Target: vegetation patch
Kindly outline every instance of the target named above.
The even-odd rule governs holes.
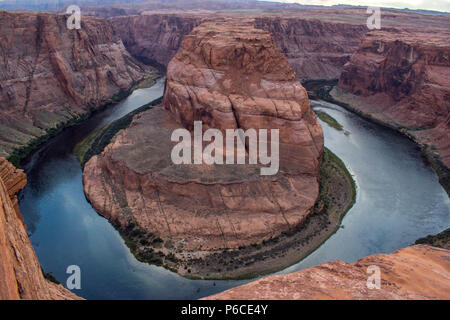
[[[444,248],[448,250],[450,249],[450,228],[449,228],[444,231],[436,235],[429,235],[423,238],[416,240],[415,244],[425,244],[430,245],[435,247]]]
[[[43,275],[45,279],[51,282],[59,285],[60,284],[61,284],[53,275],[51,272],[44,272],[44,271],[41,266],[41,270]]]
[[[313,90],[315,96],[320,99],[340,106],[372,122],[400,133],[404,135],[421,147],[421,152],[423,156],[429,163],[438,176],[440,183],[450,197],[450,170],[442,161],[440,157],[433,152],[428,145],[424,145],[417,141],[413,134],[409,131],[426,130],[430,128],[426,127],[418,127],[410,128],[395,124],[387,123],[373,117],[372,116],[354,108],[348,104],[337,100],[332,97],[330,93],[334,86],[326,82],[322,82],[322,85],[319,84],[320,80],[317,80],[317,83],[314,83]]]
[[[15,167],[20,168],[22,162],[34,152],[38,148],[46,142],[60,133],[65,129],[69,127],[74,126],[90,118],[95,113],[103,110],[107,107],[117,103],[121,101],[128,96],[135,90],[145,86],[141,83],[147,84],[152,83],[151,79],[155,80],[160,76],[157,74],[151,74],[140,81],[129,89],[120,91],[115,94],[103,104],[97,107],[92,107],[86,112],[78,115],[74,115],[69,119],[65,121],[62,121],[55,126],[54,127],[45,129],[46,133],[29,141],[26,145],[17,148],[12,151],[7,160],[12,163]]]
[[[427,162],[431,165],[433,169],[436,173],[439,179],[440,184],[441,184],[447,193],[450,198],[450,170],[442,161],[440,157],[436,154],[430,151],[430,147],[427,145],[423,145],[421,151],[422,155]]]
[[[113,138],[117,133],[119,131],[128,127],[131,123],[134,116],[147,110],[157,105],[161,104],[163,98],[159,98],[145,105],[140,107],[132,112],[117,120],[112,123],[106,127],[98,131],[93,133],[75,146],[74,152],[76,152],[82,166],[83,167],[92,157],[101,153],[107,145],[111,142]]]
[[[247,246],[242,246],[237,249],[220,250],[211,252],[199,259],[193,259],[188,261],[180,260],[178,269],[182,275],[193,278],[224,280],[233,279],[237,280],[254,278],[261,275],[277,271],[296,263],[310,254],[339,229],[341,222],[345,215],[349,211],[356,201],[356,183],[343,162],[327,148],[325,148],[321,167],[319,185],[319,196],[312,213],[303,223],[277,237]],[[191,273],[185,271],[189,269]]]
[[[319,110],[314,110],[317,115],[319,118],[321,120],[326,123],[331,127],[339,131],[341,131],[343,130],[343,126],[335,119],[331,116],[324,112]]]

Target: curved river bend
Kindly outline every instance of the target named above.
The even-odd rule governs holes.
[[[28,185],[20,195],[20,207],[28,228],[31,240],[43,269],[52,273],[64,285],[68,276],[65,272],[69,265],[80,265],[82,275],[81,290],[73,290],[76,294],[88,299],[195,299],[222,291],[247,281],[207,281],[186,279],[163,268],[138,262],[131,253],[118,233],[108,222],[94,211],[83,194],[82,175],[79,163],[72,152],[74,145],[89,133],[104,126],[137,108],[161,96],[164,89],[164,79],[159,79],[156,85],[151,88],[137,90],[122,102],[96,115],[82,124],[68,129],[47,143],[34,154],[25,167],[28,177]],[[356,203],[343,220],[343,226],[315,252],[301,262],[278,273],[290,272],[336,259],[352,262],[364,256],[376,253],[387,253],[409,245],[420,237],[442,231],[450,225],[450,201],[430,167],[424,164],[417,147],[404,137],[392,131],[370,123],[337,106],[324,102],[311,101],[311,105],[328,113],[340,122],[346,131],[339,132],[322,123],[325,136],[325,144],[343,160],[354,175],[358,186],[358,194]]]

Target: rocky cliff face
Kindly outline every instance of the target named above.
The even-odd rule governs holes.
[[[62,285],[57,285],[45,279],[34,251],[27,234],[25,225],[18,207],[16,193],[26,185],[26,176],[23,171],[17,169],[3,158],[0,158],[0,258],[0,300],[33,299],[44,299],[48,300],[63,299],[79,299],[78,297],[67,290]]]
[[[48,130],[105,103],[116,93],[128,90],[133,83],[143,77],[148,69],[134,60],[129,54],[110,23],[104,20],[90,17],[83,17],[80,30],[69,30],[66,26],[67,16],[38,13],[11,13],[0,10],[0,156],[8,156],[14,148],[23,146],[36,137],[44,135]]]
[[[376,300],[385,299],[392,300],[421,299],[450,299],[450,251],[422,245],[417,245],[386,255],[382,254],[374,255],[361,259],[354,263],[350,264],[337,260],[290,274],[265,277],[261,279],[207,298],[211,300],[284,299],[314,300],[319,299],[372,299]],[[380,267],[381,289],[368,289],[367,284],[368,277],[374,273],[367,273],[368,267],[373,265]]]
[[[291,66],[296,71],[298,79],[338,79],[344,65],[349,61],[350,57],[356,50],[362,37],[368,30],[364,24],[355,24],[307,19],[274,17],[262,17],[256,19],[256,27],[271,32],[275,39],[279,49],[287,58]]]
[[[329,79],[338,78],[344,65],[350,58],[351,54],[355,52],[362,37],[368,30],[364,23],[350,23],[314,20],[305,18],[255,17],[254,26],[272,33],[278,48],[287,58],[291,66],[296,72],[299,79]],[[199,25],[204,19],[219,14],[211,12],[207,14],[152,14],[135,16],[115,17],[110,19],[115,26],[130,53],[146,62],[156,62],[166,66],[178,50],[185,35],[189,34],[195,26]],[[249,17],[241,17],[245,20]]]
[[[350,61],[345,67],[339,80],[338,89],[332,92],[334,97],[349,104],[354,108],[375,118],[407,132],[414,137],[419,143],[432,145],[439,154],[442,160],[449,167],[450,163],[450,48],[448,41],[449,34],[426,33],[402,34],[381,31],[369,33],[364,39]]]
[[[296,80],[295,74],[284,57],[276,48],[273,38],[265,31],[253,28],[254,21],[225,20],[220,22],[204,22],[184,39],[182,47],[168,66],[166,91],[164,95],[164,108],[156,107],[135,117],[130,127],[118,133],[114,140],[101,155],[93,157],[85,166],[83,178],[86,195],[98,212],[120,225],[122,230],[137,229],[147,240],[149,235],[157,235],[165,242],[161,251],[174,253],[178,259],[185,259],[184,251],[195,251],[198,257],[208,251],[250,245],[275,237],[302,224],[311,212],[318,195],[318,176],[323,147],[322,129],[310,107],[305,89]],[[181,127],[192,130],[196,120],[203,121],[204,128],[231,129],[280,129],[280,170],[276,176],[260,176],[260,165],[227,165],[174,165],[169,157],[174,143],[169,140],[173,131]],[[137,248],[145,257],[145,240]]]
[[[200,24],[202,18],[188,15],[176,15],[169,14],[165,15],[151,15],[131,16],[117,17],[110,19],[115,27],[129,52],[134,56],[145,62],[166,67],[178,50],[185,35],[189,34],[196,25]]]

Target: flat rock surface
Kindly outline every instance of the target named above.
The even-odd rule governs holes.
[[[306,300],[325,299],[372,299],[376,300],[385,299],[391,300],[402,299],[450,299],[450,251],[433,247],[421,245],[418,245],[399,250],[391,254],[378,254],[363,258],[352,264],[338,260],[289,274],[265,277],[242,286],[205,298],[209,300],[248,300],[273,299],[277,300],[290,299]],[[368,277],[374,273],[367,273],[368,266],[378,266],[380,270],[380,289],[368,289],[367,284]]]

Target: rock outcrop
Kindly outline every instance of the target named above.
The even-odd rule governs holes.
[[[91,17],[82,17],[80,30],[69,30],[65,24],[69,16],[40,13],[11,13],[0,10],[0,156],[9,156],[13,149],[27,145],[32,139],[45,135],[49,130],[81,115],[98,106],[105,104],[117,93],[127,91],[133,83],[144,77],[149,68],[142,65],[132,58],[109,22],[105,20]]]
[[[368,30],[364,24],[356,24],[328,21],[324,20],[274,17],[261,17],[255,19],[257,27],[271,32],[275,39],[279,49],[286,57],[296,73],[298,78],[306,80],[317,79],[338,79],[344,65],[349,61],[351,56],[357,50],[360,40]],[[327,16],[326,11],[323,16]]]
[[[115,27],[128,51],[135,57],[148,64],[153,64],[156,66],[162,66],[166,67],[180,47],[184,36],[190,33],[194,27],[201,23],[202,18],[188,15],[156,14],[158,15],[125,16],[109,19]]]
[[[277,50],[273,39],[268,32],[253,27],[254,21],[225,20],[203,23],[184,39],[181,49],[168,65],[166,89],[163,102],[164,108],[156,107],[135,117],[129,128],[119,132],[102,154],[94,157],[85,165],[83,177],[85,192],[95,209],[125,232],[145,235],[136,247],[145,255],[148,235],[157,235],[165,242],[161,251],[174,253],[179,260],[187,250],[203,254],[208,251],[249,245],[273,238],[302,224],[311,212],[318,195],[318,176],[323,147],[323,135],[320,125],[310,107],[305,89],[297,82],[295,74],[282,54]],[[259,165],[216,165],[174,165],[170,156],[174,143],[170,140],[172,132],[181,127],[191,130],[196,120],[203,121],[203,131],[209,128],[226,129],[280,129],[280,170],[275,176],[261,176]]]
[[[362,37],[368,30],[365,24],[338,23],[331,21],[322,21],[303,18],[255,17],[254,23],[255,27],[271,32],[279,49],[287,58],[291,66],[296,72],[299,79],[337,79],[344,65],[350,58],[351,54],[355,52]],[[116,28],[129,52],[137,58],[147,63],[166,66],[178,50],[185,35],[189,34],[192,30],[204,20],[218,14],[213,12],[201,14],[149,14],[115,17],[110,19]]]
[[[0,300],[9,300],[28,299],[39,300],[80,299],[62,286],[51,282],[45,279],[39,263],[27,234],[25,225],[18,207],[16,193],[22,189],[26,184],[26,176],[24,172],[15,168],[15,167],[3,158],[0,158],[0,275]]]
[[[366,257],[350,264],[338,260],[289,274],[269,276],[242,286],[205,298],[211,300],[254,300],[258,299],[282,300],[286,299],[302,300],[335,299],[382,300],[437,299],[446,300],[450,299],[450,251],[423,245],[418,245],[399,250],[391,254],[379,254]],[[375,273],[367,271],[369,266],[379,266],[381,283],[380,289],[368,289],[367,284],[368,278]]]
[[[363,40],[358,49],[344,69],[339,81],[338,88],[331,92],[334,98],[348,104],[353,108],[376,119],[388,124],[407,133],[420,143],[430,145],[439,155],[445,165],[450,167],[450,53],[449,34],[441,33],[404,33],[400,34],[392,32],[379,31],[369,33]]]
[[[214,17],[218,19],[225,17],[237,17],[243,19],[253,18],[255,27],[271,32],[276,42],[278,48],[286,57],[299,78],[303,80],[320,79],[338,79],[344,66],[358,49],[358,45],[369,30],[366,25],[368,14],[363,9],[304,10],[267,11],[257,15],[250,12],[218,11],[168,11],[161,13],[154,9],[147,11],[143,8],[135,12],[121,12],[121,16],[113,16],[110,20],[116,28],[130,53],[146,62],[151,62],[166,66],[180,47],[183,37],[191,32],[193,28],[206,19]],[[394,11],[382,10],[382,24],[383,30],[391,30],[396,29],[398,33],[433,32],[445,30],[448,23],[446,16],[430,16]],[[99,7],[94,9],[102,12],[103,8]]]

